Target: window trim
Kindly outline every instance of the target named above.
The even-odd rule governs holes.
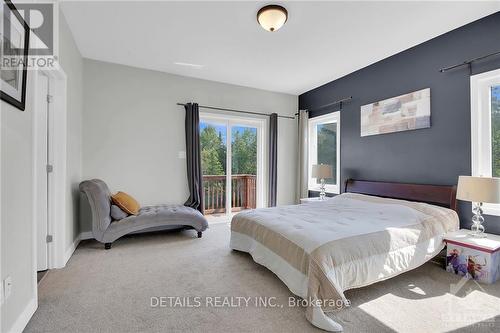
[[[308,190],[313,191],[320,191],[320,185],[315,182],[311,176],[312,174],[312,165],[317,163],[317,143],[316,126],[320,124],[337,123],[336,158],[337,165],[335,166],[337,183],[335,185],[329,184],[325,184],[326,192],[332,194],[339,194],[340,192],[340,158],[340,111],[336,111],[328,114],[308,119],[308,134],[309,138],[308,147]]]
[[[471,76],[470,80],[471,94],[471,158],[472,176],[479,176],[492,177],[492,158],[491,154],[492,148],[491,117],[491,85],[500,85],[500,69],[491,71]],[[484,214],[491,215],[500,216],[500,204],[492,204],[484,203],[483,208]]]

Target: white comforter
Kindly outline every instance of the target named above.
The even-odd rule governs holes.
[[[453,210],[426,204],[355,194],[343,194],[322,202],[312,202],[308,204],[259,209],[240,213],[233,218],[231,229],[231,248],[250,253],[255,261],[266,266],[281,278],[294,294],[303,297],[307,297],[309,301],[321,300],[321,306],[310,306],[305,313],[309,321],[316,326],[329,331],[343,330],[341,326],[324,313],[339,309],[339,299],[344,305],[348,304],[343,291],[363,286],[391,277],[421,265],[438,253],[443,247],[442,238],[446,232],[457,230],[459,225],[458,216]],[[335,300],[336,308],[326,304],[332,304]]]

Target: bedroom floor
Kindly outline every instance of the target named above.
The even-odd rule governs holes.
[[[323,332],[308,324],[302,308],[287,306],[291,294],[281,281],[265,268],[253,262],[249,255],[228,249],[230,232],[228,224],[216,224],[209,227],[202,239],[197,239],[194,231],[168,232],[128,237],[118,240],[110,251],[104,251],[102,244],[92,241],[82,242],[64,269],[49,271],[39,285],[39,307],[24,332],[159,332]],[[450,293],[450,285],[459,283],[460,279],[446,272],[435,264],[429,263],[417,269],[381,283],[348,292],[347,297],[354,305],[334,315],[347,332],[448,332],[453,331],[498,332],[500,328],[500,285],[478,285],[469,281],[454,295]],[[219,308],[213,307],[191,308],[151,307],[151,298],[161,296],[201,297],[228,296],[252,296],[275,297],[274,303],[283,304],[283,308],[268,308],[252,306],[240,308]]]

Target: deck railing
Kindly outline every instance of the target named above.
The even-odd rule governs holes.
[[[247,209],[256,208],[256,175],[241,174],[243,175],[231,175],[231,182],[232,193],[231,198],[231,207],[233,212]],[[203,175],[204,201],[205,214],[223,213],[226,209],[226,175]]]

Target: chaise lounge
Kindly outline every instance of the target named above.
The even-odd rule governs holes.
[[[104,181],[96,179],[81,182],[79,187],[85,202],[89,202],[92,224],[92,232],[95,239],[100,242],[105,244],[105,249],[110,249],[112,242],[127,234],[142,232],[176,229],[188,227],[196,230],[198,234],[198,238],[202,238],[202,232],[208,228],[208,224],[205,218],[199,211],[192,208],[181,205],[163,205],[142,207],[139,211],[138,215],[131,215],[120,220],[113,221],[111,214],[111,194],[108,187]]]

